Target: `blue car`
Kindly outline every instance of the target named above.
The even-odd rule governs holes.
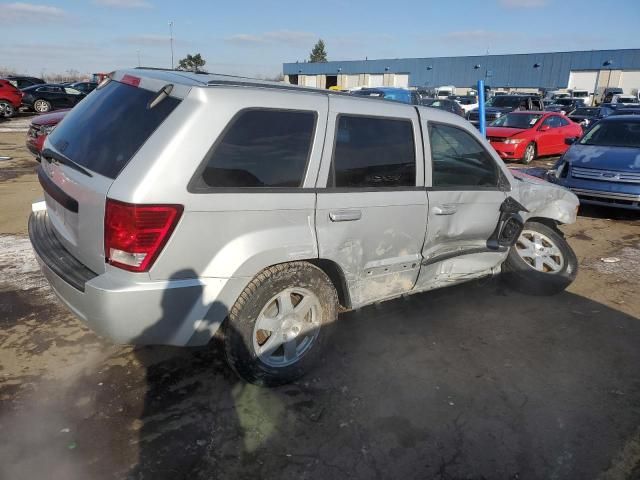
[[[558,161],[549,175],[548,179],[571,190],[580,198],[581,203],[603,205],[640,211],[640,115],[607,116],[589,129],[580,140],[573,144]]]
[[[364,88],[352,92],[353,95],[384,99],[404,103],[412,104],[416,105],[420,104],[420,99],[418,93],[415,91],[402,88],[392,87],[378,87],[374,88]]]

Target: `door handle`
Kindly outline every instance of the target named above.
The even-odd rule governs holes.
[[[331,221],[335,222],[350,221],[355,221],[361,219],[363,213],[359,210],[337,210],[329,213],[329,218],[330,216]]]
[[[435,215],[452,215],[456,213],[457,211],[457,206],[454,204],[443,204],[441,205],[435,206],[432,210]]]

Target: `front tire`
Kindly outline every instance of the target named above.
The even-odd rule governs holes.
[[[42,99],[39,99],[34,102],[33,106],[34,110],[38,113],[47,113],[52,110],[52,106],[51,106],[50,102],[47,101]]]
[[[532,142],[533,143],[529,143],[525,149],[522,159],[522,163],[526,165],[530,164],[536,157],[537,155],[536,147],[534,143]]]
[[[277,386],[296,380],[309,371],[320,357],[328,334],[328,326],[336,320],[338,300],[336,290],[327,275],[320,269],[306,262],[293,262],[273,266],[264,270],[245,288],[232,308],[224,327],[224,343],[227,360],[232,369],[242,378],[251,383],[263,386]]]
[[[507,258],[502,266],[503,277],[509,287],[519,292],[534,295],[552,295],[562,292],[574,281],[577,274],[578,264],[575,254],[559,230],[550,227],[540,222],[532,221],[526,223],[522,232],[515,245],[510,248]]]

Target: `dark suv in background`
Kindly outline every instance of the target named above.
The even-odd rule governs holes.
[[[544,105],[542,99],[536,95],[501,95],[493,97],[486,102],[485,109],[485,119],[487,124],[508,113],[514,111],[544,111]],[[472,124],[479,125],[479,109],[474,109],[468,113],[467,118]]]

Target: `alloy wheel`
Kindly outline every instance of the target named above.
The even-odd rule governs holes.
[[[272,367],[284,367],[296,363],[312,346],[318,336],[321,323],[322,309],[319,298],[312,292],[303,288],[293,287],[284,290],[270,299],[260,313],[255,323],[252,337],[254,350],[259,359],[265,364]]]
[[[34,109],[35,111],[40,113],[44,113],[48,112],[50,107],[49,106],[47,102],[43,100],[37,100],[34,104]]]
[[[515,246],[516,251],[529,267],[537,271],[545,273],[559,273],[563,268],[565,263],[563,254],[558,246],[547,236],[539,232],[532,230],[523,230]]]

